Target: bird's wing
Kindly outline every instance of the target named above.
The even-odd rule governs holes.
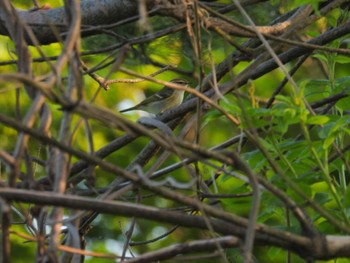
[[[162,89],[157,93],[145,99],[145,100],[138,104],[139,105],[146,105],[157,101],[162,100],[168,97],[172,94],[173,90],[171,88],[165,87]]]
[[[118,111],[121,113],[130,111],[135,110],[138,105],[135,106]]]

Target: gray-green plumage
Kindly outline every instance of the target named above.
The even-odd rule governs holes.
[[[164,87],[158,92],[152,95],[133,107],[125,109],[120,111],[121,113],[134,110],[141,110],[146,111],[153,114],[157,114],[169,109],[177,106],[181,104],[183,100],[184,92],[183,90],[168,88],[170,87]],[[169,82],[181,85],[188,85],[189,83],[188,81],[180,79],[174,79]]]

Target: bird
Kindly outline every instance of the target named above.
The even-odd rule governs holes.
[[[136,110],[140,110],[145,111],[152,114],[158,114],[175,107],[181,104],[183,100],[184,94],[184,90],[177,89],[173,89],[165,86],[159,91],[142,101],[138,104],[132,107],[125,109],[121,110],[120,113]],[[180,85],[186,86],[190,83],[186,80],[177,78],[170,81],[172,83]]]

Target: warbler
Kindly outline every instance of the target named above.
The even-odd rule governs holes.
[[[134,106],[120,111],[121,113],[134,110],[140,110],[145,111],[152,114],[158,114],[177,106],[181,104],[183,100],[184,94],[183,90],[168,88],[170,87],[163,87],[160,91],[155,93],[138,104]],[[181,79],[174,79],[169,82],[180,85],[186,86],[190,83],[188,81]]]

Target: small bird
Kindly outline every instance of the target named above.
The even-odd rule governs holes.
[[[140,110],[148,112],[154,114],[158,114],[177,106],[181,104],[183,100],[184,94],[183,90],[168,88],[170,87],[163,87],[160,91],[155,93],[138,104],[130,108],[125,109],[120,111],[121,113],[134,110]],[[176,78],[170,81],[175,84],[186,86],[190,83],[185,80]]]

